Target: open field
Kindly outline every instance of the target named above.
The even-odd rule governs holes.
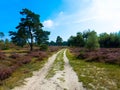
[[[76,77],[78,76],[80,82],[82,82],[84,87],[88,89],[89,90],[107,90],[105,89],[112,90],[119,90],[120,88],[120,75],[119,56],[119,49],[104,49],[106,48],[96,51],[89,51],[82,48],[73,48],[69,50],[67,50],[67,56],[70,62],[70,64],[73,68],[74,70],[77,74],[77,76],[74,74]],[[14,88],[15,86],[19,86],[25,84],[23,83],[25,78],[33,76],[33,71],[40,70],[45,64],[48,60],[47,59],[50,55],[63,48],[61,47],[49,47],[49,50],[47,51],[42,51],[35,49],[34,51],[30,52],[24,49],[18,50],[4,50],[0,51],[0,90],[5,90]],[[49,71],[46,75],[45,80],[46,84],[45,84],[41,87],[44,87],[44,85],[49,84],[50,84],[53,89],[51,82],[51,80],[54,80],[59,84],[64,86],[61,87],[66,89],[66,87],[69,88],[65,85],[66,86],[62,85],[67,81],[68,74],[64,72],[68,72],[65,70],[67,70],[72,71],[70,70],[69,70],[68,65],[66,61],[63,60],[63,57],[65,57],[65,50],[61,50],[61,51],[57,56],[54,62]],[[55,86],[58,85],[53,83],[53,86]],[[65,67],[68,68],[68,69],[65,69]],[[66,82],[68,83],[70,83],[70,82]],[[104,55],[104,59],[103,57]]]
[[[84,48],[71,48],[71,50],[75,55],[78,59],[80,59],[84,60],[88,62],[99,62],[111,64],[115,64],[120,65],[120,48],[101,48],[97,50],[93,50],[91,51]]]
[[[68,51],[67,50],[67,55],[70,60],[70,63],[72,67],[73,67],[79,78],[79,81],[83,82],[84,87],[85,87],[89,90],[119,90],[120,88],[120,67],[119,65],[115,65],[98,62],[86,62],[85,60],[76,58],[75,54],[76,55],[78,55],[74,53],[73,55],[73,51],[74,52],[72,48],[71,52],[72,50],[72,54]]]

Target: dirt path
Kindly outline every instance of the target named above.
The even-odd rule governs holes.
[[[64,54],[65,68],[64,72],[65,70],[65,78],[68,88],[67,86],[67,90],[86,90],[82,87],[82,83],[78,82],[78,78],[76,74],[73,70],[69,63],[69,61],[67,57],[66,56],[66,51],[65,49]]]
[[[45,78],[48,73],[48,72],[52,66],[52,65],[55,60],[57,56],[61,51],[60,51],[52,56],[53,57],[50,57],[48,61],[44,66],[42,69],[37,72],[34,72],[33,76],[29,78],[26,79],[25,85],[18,87],[17,87],[12,90],[86,90],[82,87],[82,83],[78,82],[78,78],[76,74],[73,70],[69,63],[69,61],[67,57],[66,56],[66,50],[64,50],[64,54],[63,58],[65,63],[64,68],[64,70],[60,71],[56,71],[56,74],[51,78],[47,79]]]

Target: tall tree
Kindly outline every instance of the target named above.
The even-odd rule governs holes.
[[[101,33],[99,36],[99,42],[101,47],[112,48],[116,48],[120,47],[120,36],[119,32],[117,33],[111,33],[109,34],[105,33]]]
[[[5,45],[4,44],[4,49],[9,49],[10,43],[9,39],[5,39],[4,43]]]
[[[81,32],[78,32],[76,36],[71,36],[68,40],[68,45],[71,46],[83,47],[84,45],[84,40],[83,36]]]
[[[56,43],[58,46],[61,46],[63,41],[63,39],[59,36],[57,36]]]
[[[51,46],[56,46],[56,42],[52,41],[50,41],[49,44]]]
[[[26,43],[26,36],[28,36],[24,34],[26,33],[21,32],[17,31],[19,32],[9,31],[9,33],[11,37],[12,42],[17,45],[23,47]]]
[[[29,44],[31,52],[33,49],[33,44],[35,39],[37,42],[42,42],[40,41],[42,37],[42,40],[48,40],[48,38],[47,36],[51,33],[50,32],[44,31],[42,29],[43,26],[39,19],[40,16],[37,14],[36,14],[33,12],[25,8],[26,9],[21,9],[23,10],[19,13],[24,17],[22,18],[21,19],[21,20],[19,24],[19,25],[15,28],[19,30],[16,32],[10,31],[10,36],[12,36],[12,38],[11,38],[13,42],[17,43],[21,45],[21,44],[23,45],[27,42]],[[47,38],[47,39],[43,39],[44,37]],[[39,37],[40,39],[40,40],[38,39]],[[42,31],[42,35],[41,33]]]
[[[0,32],[0,49],[3,49],[4,45],[4,40],[2,38],[4,37],[4,33],[2,32]]]
[[[0,38],[3,38],[5,36],[3,32],[0,32]]]
[[[105,33],[101,33],[99,36],[99,39],[100,47],[109,47],[110,45],[110,38],[109,34]]]
[[[68,40],[68,46],[75,46],[75,36],[70,36],[70,38]]]
[[[44,44],[48,44],[49,37],[47,36],[50,35],[50,32],[41,30],[37,30],[35,33],[35,40],[38,45]]]
[[[91,31],[88,36],[88,38],[86,44],[86,48],[88,48],[90,50],[94,50],[99,48],[99,44],[97,34],[95,31]]]
[[[76,46],[81,47],[85,46],[84,45],[84,40],[81,32],[78,32],[75,38],[75,42]]]

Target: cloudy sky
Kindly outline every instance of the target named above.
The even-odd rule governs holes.
[[[19,10],[20,12],[22,8],[27,8],[38,14],[40,14],[40,19],[44,26],[44,30],[47,30],[51,32],[50,39],[55,41],[57,36],[59,35],[60,36],[64,39],[62,40],[67,40],[71,35],[75,35],[78,32],[83,32],[83,31],[88,29],[95,30],[98,34],[104,32],[110,33],[111,32],[118,32],[120,29],[120,0],[28,0],[30,1],[26,0],[2,0],[0,4],[0,23],[1,27],[0,31],[3,31],[5,34],[7,38],[8,36],[8,31],[13,30],[15,30],[15,28],[18,24],[20,20],[21,15],[20,17]]]

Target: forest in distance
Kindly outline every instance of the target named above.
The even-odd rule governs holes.
[[[62,37],[61,36],[57,36],[55,41],[49,41],[49,36],[51,32],[43,30],[43,25],[40,21],[40,15],[37,14],[30,10],[26,8],[20,11],[20,16],[21,14],[22,18],[20,18],[20,21],[16,27],[16,31],[9,31],[9,35],[10,39],[4,39],[5,35],[4,32],[0,31],[0,90],[6,90],[3,88],[13,88],[18,85],[20,84],[15,82],[17,82],[21,79],[32,76],[32,72],[41,68],[43,64],[47,62],[46,58],[47,58],[54,53],[64,48],[67,48],[77,61],[78,63],[80,60],[85,62],[94,63],[92,62],[102,63],[108,65],[114,65],[114,66],[119,68],[120,66],[120,31],[116,32],[109,33],[104,32],[98,35],[96,31],[94,30],[89,29],[82,32],[76,32],[76,36],[70,36],[67,41],[64,41]],[[120,86],[120,83],[118,82],[117,83],[117,87],[119,90]],[[119,81],[120,77],[116,80]],[[72,63],[72,61],[69,62]],[[87,85],[86,82],[85,85]]]

